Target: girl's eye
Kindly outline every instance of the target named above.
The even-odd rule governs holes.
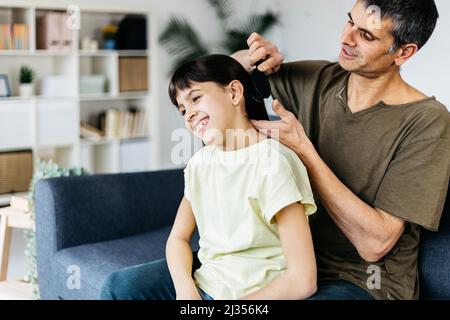
[[[195,97],[192,99],[194,103],[198,101],[200,98],[200,96],[196,97]]]
[[[348,19],[348,23],[353,26],[354,25],[353,21],[349,20]]]

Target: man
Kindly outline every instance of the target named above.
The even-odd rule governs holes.
[[[429,39],[435,27],[438,15],[434,0],[358,0],[349,14],[349,18],[342,35],[342,50],[337,64],[321,61],[297,62],[282,65],[283,57],[272,43],[256,34],[250,35],[249,42],[250,49],[236,53],[234,57],[250,71],[256,61],[267,60],[257,68],[269,74],[273,94],[280,102],[274,102],[274,110],[282,119],[277,122],[254,122],[258,129],[277,130],[280,141],[295,151],[308,169],[318,205],[318,211],[310,220],[318,266],[318,290],[312,299],[417,299],[419,293],[417,262],[418,245],[421,227],[437,231],[449,180],[450,162],[450,115],[445,106],[408,85],[400,76],[400,66],[410,59]],[[150,264],[131,268],[114,273],[104,282],[100,299],[164,299],[174,290],[165,259]],[[381,21],[375,20],[377,11],[381,13]]]
[[[314,299],[366,299],[368,294],[375,299],[417,299],[419,291],[417,263],[418,247],[421,227],[437,231],[449,182],[450,160],[450,116],[446,108],[433,97],[428,97],[405,82],[400,75],[400,67],[412,57],[429,39],[435,27],[438,13],[433,0],[358,0],[348,15],[349,19],[342,33],[339,63],[320,61],[297,62],[281,65],[283,58],[273,44],[257,34],[252,34],[248,41],[250,50],[235,53],[234,57],[250,70],[253,64],[262,59],[267,60],[257,68],[269,74],[273,95],[280,100],[274,102],[274,110],[282,119],[278,122],[254,122],[255,128],[278,131],[280,141],[295,151],[307,167],[320,207],[317,214],[310,219],[317,259],[319,287]],[[382,14],[377,23],[377,12]]]

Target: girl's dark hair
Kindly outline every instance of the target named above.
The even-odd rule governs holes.
[[[169,87],[169,95],[173,104],[178,107],[177,97],[178,92],[189,88],[195,83],[214,82],[222,86],[226,86],[232,81],[237,80],[241,82],[244,88],[245,105],[249,120],[270,120],[264,105],[263,99],[259,98],[255,92],[251,78],[249,74],[239,62],[229,56],[223,55],[215,54],[203,56],[193,61],[184,64],[176,70],[171,79]]]

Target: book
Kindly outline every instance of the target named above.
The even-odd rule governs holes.
[[[104,131],[104,135],[109,138],[120,139],[125,139],[139,137],[143,137],[147,135],[146,120],[146,113],[136,108],[132,107],[126,110],[110,109],[99,114],[97,123],[100,129]]]
[[[6,50],[13,49],[12,29],[10,24],[0,24],[0,50]]]
[[[60,38],[61,44],[61,49],[66,50],[68,50],[72,48],[73,41],[72,36],[73,38],[73,32],[72,30],[68,28],[68,23],[69,15],[65,13],[64,12],[61,16],[60,20],[61,26],[60,24],[61,32]]]
[[[42,16],[37,18],[37,49],[53,50],[57,50],[61,49],[61,26],[62,14],[55,12],[47,12]]]
[[[29,197],[19,196],[12,196],[10,200],[10,204],[11,208],[18,210],[22,212],[30,212],[31,208],[30,202],[28,198]]]
[[[80,135],[82,138],[93,139],[99,139],[103,138],[103,132],[100,130],[92,126],[85,122],[81,122],[80,127]]]
[[[12,26],[13,42],[13,48],[19,50],[25,50],[29,48],[29,44],[28,37],[29,39],[28,29],[28,25],[24,24],[15,24]]]

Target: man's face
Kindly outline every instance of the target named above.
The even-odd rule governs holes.
[[[392,19],[379,19],[379,15],[364,7],[360,1],[357,1],[355,5],[349,13],[349,19],[344,28],[341,38],[342,47],[339,58],[339,62],[342,68],[348,71],[368,77],[376,77],[392,68],[397,54],[387,54],[394,43],[394,39],[391,33],[393,23]]]

